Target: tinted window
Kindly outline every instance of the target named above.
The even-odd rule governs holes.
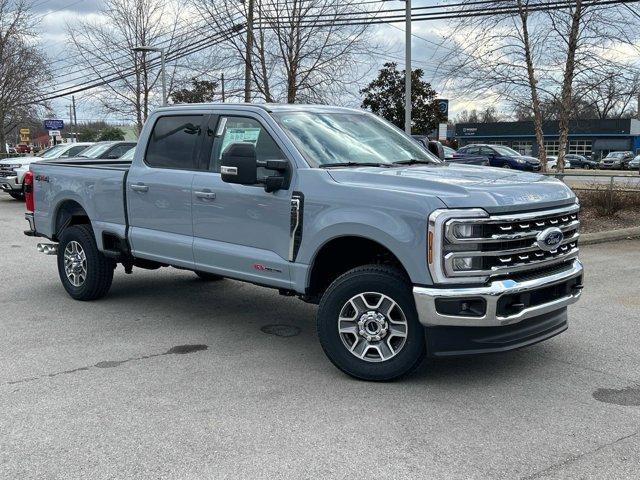
[[[480,154],[486,156],[494,155],[495,153],[495,152],[492,148],[486,147],[482,147],[480,150]]]
[[[200,137],[202,116],[196,115],[189,116],[168,116],[159,118],[153,129],[146,152],[145,161],[150,167],[177,169],[197,169],[197,162],[195,151]]]
[[[119,158],[125,153],[132,148],[132,144],[123,144],[113,147],[108,153],[107,157],[109,158],[113,158],[114,159]]]
[[[214,142],[210,164],[210,170],[216,172],[220,171],[221,158],[223,153],[231,144],[241,142],[249,142],[254,144],[258,160],[281,160],[286,158],[272,138],[260,123],[254,119],[243,117],[221,117],[216,128],[216,137]],[[264,169],[260,168],[257,173],[259,177],[264,174]]]
[[[461,152],[467,154],[471,154],[476,155],[474,154],[479,154],[480,150],[479,147],[463,147],[465,148],[458,150]]]
[[[87,149],[87,145],[83,145],[81,146],[75,146],[69,149],[63,156],[68,157],[74,157],[84,150]]]

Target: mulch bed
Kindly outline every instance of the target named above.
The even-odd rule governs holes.
[[[628,209],[620,211],[617,214],[609,216],[601,216],[594,208],[583,206],[580,213],[581,233],[590,233],[614,230],[619,229],[640,226],[640,209]]]

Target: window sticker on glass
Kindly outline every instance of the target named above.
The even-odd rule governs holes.
[[[232,143],[239,142],[248,142],[252,143],[256,145],[261,129],[259,128],[227,128],[224,135],[222,147],[220,152],[224,152],[227,146]]]

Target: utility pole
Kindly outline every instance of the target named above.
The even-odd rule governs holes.
[[[406,45],[405,46],[406,51],[405,54],[405,132],[409,135],[411,135],[412,112],[411,89],[412,68],[411,53],[411,40],[412,34],[411,11],[411,0],[405,0],[406,12],[405,41]]]
[[[225,100],[225,84],[224,73],[222,73],[221,76],[221,87],[222,101],[224,104]]]
[[[69,125],[72,129],[73,127],[73,107],[70,103],[69,108],[69,114],[70,120]],[[69,141],[70,143],[71,141],[71,136],[70,134]]]
[[[248,2],[246,19],[247,25],[247,31],[245,59],[245,82],[244,91],[245,89],[244,101],[247,103],[251,102],[251,70],[252,72],[251,63],[252,63],[251,59],[253,43],[253,27],[254,5],[254,0],[245,0]]]
[[[75,141],[78,142],[78,138],[77,119],[77,113],[76,109],[75,96],[72,96],[72,109],[73,115],[74,135]]]

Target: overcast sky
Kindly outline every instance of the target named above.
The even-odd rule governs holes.
[[[34,8],[41,18],[40,27],[41,40],[56,70],[69,65],[69,50],[66,40],[66,25],[99,13],[101,0],[35,0]],[[414,22],[412,30],[414,34],[412,45],[413,59],[413,68],[424,68],[426,81],[431,81],[440,98],[450,98],[450,118],[454,117],[456,113],[464,109],[484,107],[482,102],[471,101],[455,97],[440,84],[434,74],[440,57],[449,47],[436,47],[442,38],[442,33],[446,31],[447,25],[441,21],[434,22]],[[377,38],[385,45],[385,53],[374,56],[372,75],[387,61],[396,61],[400,68],[404,68],[404,22],[392,25],[375,26]],[[90,94],[79,97],[78,120],[83,121],[106,119],[103,113],[95,105],[91,105]],[[59,99],[53,102],[56,113],[63,118],[67,118],[69,100]],[[434,1],[414,0],[414,6],[425,5],[433,5]],[[403,4],[394,2],[383,8],[398,8]],[[352,106],[358,106],[358,101],[354,97]],[[110,117],[107,120],[118,121],[118,118]]]

